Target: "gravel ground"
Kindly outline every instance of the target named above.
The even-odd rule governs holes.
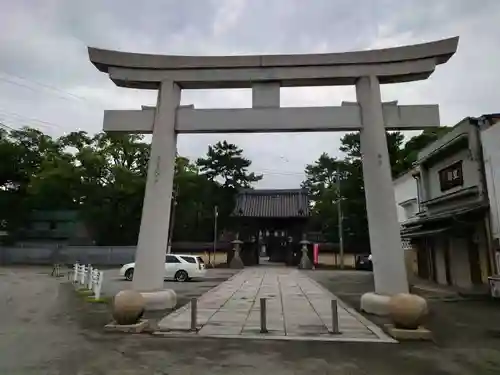
[[[238,270],[226,269],[208,269],[206,276],[202,279],[197,279],[186,282],[177,282],[170,280],[166,280],[164,283],[164,289],[173,289],[177,295],[177,307],[181,306],[189,302],[190,298],[194,297],[198,297],[227,279],[239,271]],[[132,286],[132,282],[127,281],[118,275],[119,269],[109,269],[104,271],[104,277],[103,292],[109,296],[113,296],[120,291],[126,289],[130,289]]]
[[[138,335],[104,334],[101,327],[110,319],[106,306],[85,303],[66,282],[48,277],[48,269],[22,268],[0,268],[0,374],[62,374],[66,375],[137,374],[204,374],[272,374],[276,375],[293,374],[419,374],[500,374],[500,340],[496,330],[499,324],[500,306],[487,301],[431,302],[432,313],[430,325],[438,338],[436,343],[413,343],[391,344],[285,342],[195,338],[177,339]],[[370,273],[319,271],[313,277],[349,302],[355,303],[364,289],[370,288]]]

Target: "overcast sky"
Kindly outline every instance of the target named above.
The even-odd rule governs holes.
[[[89,62],[86,47],[90,46],[134,52],[170,54],[212,55],[337,52],[388,47],[431,41],[458,35],[460,39],[458,52],[447,64],[439,66],[430,79],[422,82],[384,86],[382,92],[383,100],[398,100],[403,104],[440,104],[442,125],[453,125],[464,117],[500,111],[500,0],[174,0],[0,0],[0,121],[14,128],[26,125],[37,127],[55,136],[75,130],[85,130],[92,133],[100,131],[104,109],[135,109],[144,104],[155,105],[155,93],[118,88]],[[316,160],[323,151],[337,156],[341,133],[297,133],[293,134],[215,135],[184,135],[179,137],[178,149],[181,155],[195,158],[205,153],[209,144],[224,139],[238,144],[253,162],[252,170],[265,175],[258,187],[275,188],[297,188],[303,178],[303,166]],[[354,87],[281,89],[281,106],[339,105],[342,100],[355,100]],[[251,107],[251,90],[183,91],[182,104],[193,104],[199,108]]]

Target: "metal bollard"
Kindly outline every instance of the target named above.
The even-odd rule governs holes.
[[[266,298],[260,298],[260,322],[261,324],[260,333],[268,333],[266,321]]]
[[[197,331],[197,298],[191,298],[191,331]]]
[[[332,321],[332,329],[331,333],[334,334],[338,334],[340,333],[339,326],[338,315],[338,311],[337,300],[335,299],[331,301]]]

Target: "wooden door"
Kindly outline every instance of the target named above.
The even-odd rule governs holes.
[[[428,253],[429,276],[429,279],[437,283],[437,278],[436,261],[436,257],[435,242],[436,238],[434,237],[429,237],[428,240],[428,247],[427,245]]]
[[[451,242],[449,238],[443,238],[443,242],[444,260],[446,281],[448,285],[452,285],[452,280],[450,264],[450,242]]]
[[[429,279],[429,268],[427,243],[427,239],[423,239],[417,249],[418,276],[421,278],[425,279]]]
[[[468,257],[470,269],[471,280],[472,284],[482,284],[481,272],[479,256],[479,247],[477,241],[473,241],[472,235],[467,238],[468,247],[467,245],[468,251]]]

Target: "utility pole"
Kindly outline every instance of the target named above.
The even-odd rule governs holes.
[[[217,233],[218,211],[218,207],[217,204],[214,208],[214,229],[213,248],[213,265],[215,268],[215,262],[217,246]]]
[[[343,232],[343,219],[341,203],[340,179],[340,169],[338,163],[337,165],[336,176],[337,198],[338,223],[338,232],[340,251],[340,268],[344,270],[344,255]]]

